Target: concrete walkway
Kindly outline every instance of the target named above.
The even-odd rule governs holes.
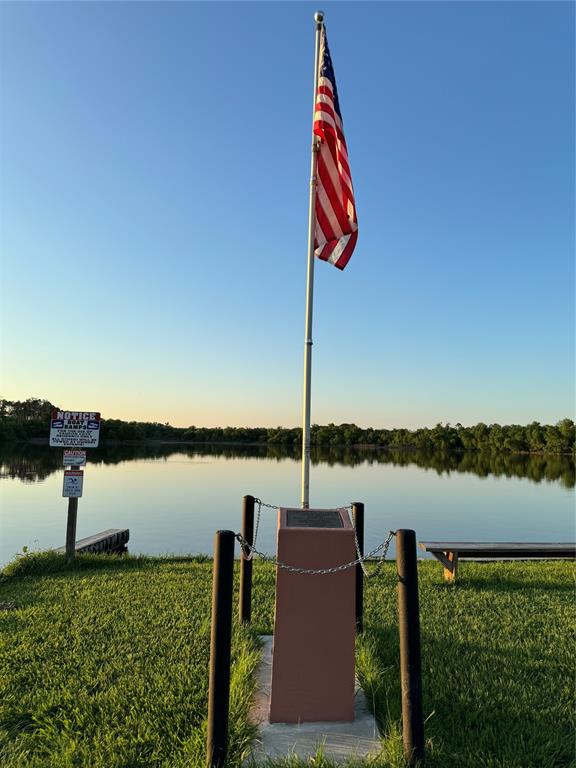
[[[257,693],[251,713],[251,719],[259,728],[258,736],[252,746],[252,753],[245,762],[245,766],[253,766],[264,761],[266,757],[277,758],[294,755],[304,759],[314,755],[320,746],[325,756],[337,763],[341,763],[353,757],[362,758],[380,753],[381,745],[374,717],[368,710],[364,694],[358,683],[356,688],[355,709],[355,721],[348,723],[321,722],[296,724],[268,723],[272,670],[272,636],[263,636],[263,656],[257,671]]]

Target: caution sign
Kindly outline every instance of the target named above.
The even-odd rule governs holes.
[[[93,448],[98,447],[100,432],[100,412],[59,411],[53,409],[51,419],[50,439],[49,443],[50,447]]]
[[[63,497],[75,497],[77,498],[82,496],[83,484],[83,476],[84,474],[82,470],[65,470],[64,472]]]
[[[63,456],[63,466],[86,466],[86,461],[87,455],[85,450],[79,449],[65,449]]]

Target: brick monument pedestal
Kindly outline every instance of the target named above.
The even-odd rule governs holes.
[[[277,567],[275,622],[273,648],[270,723],[287,722],[354,721],[355,667],[355,567],[327,575],[293,573]],[[351,562],[356,556],[353,528],[347,509],[291,509],[279,508],[277,556],[279,562],[308,569],[329,568]]]

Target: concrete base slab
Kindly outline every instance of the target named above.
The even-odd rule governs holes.
[[[278,758],[294,755],[304,759],[313,756],[320,747],[326,757],[337,763],[342,763],[351,758],[363,758],[378,754],[382,748],[374,716],[369,712],[364,694],[360,686],[356,683],[355,708],[355,721],[346,723],[322,722],[296,724],[268,723],[272,673],[272,636],[265,636],[261,638],[263,645],[263,656],[257,671],[257,691],[255,701],[251,711],[251,720],[259,729],[258,736],[252,746],[250,755],[245,762],[244,766],[254,766],[265,761],[266,757]]]

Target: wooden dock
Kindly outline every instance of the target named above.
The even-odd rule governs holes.
[[[75,553],[114,553],[125,552],[129,538],[129,529],[107,529],[107,530],[79,540],[75,544]],[[59,553],[65,554],[66,546],[54,550]]]

